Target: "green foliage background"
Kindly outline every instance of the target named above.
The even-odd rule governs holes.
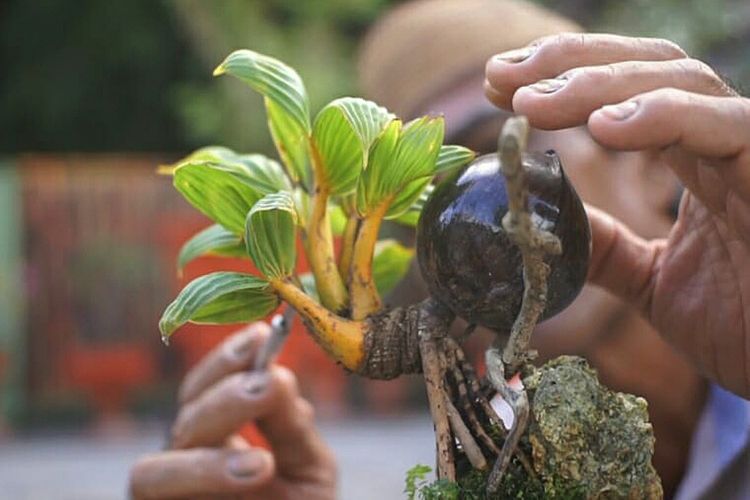
[[[307,84],[314,110],[335,97],[357,93],[354,66],[357,40],[385,7],[399,2],[392,0],[132,0],[121,2],[47,0],[42,2],[7,0],[0,5],[0,123],[0,152],[43,151],[185,151],[210,143],[220,143],[241,151],[271,152],[271,146],[259,97],[226,79],[213,80],[211,70],[232,49],[247,47],[276,57],[297,68]],[[750,88],[750,3],[740,0],[542,0],[545,4],[581,22],[590,30],[665,37],[677,41],[691,53],[711,62],[738,87]]]

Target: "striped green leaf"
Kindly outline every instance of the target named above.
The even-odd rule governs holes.
[[[309,101],[303,81],[295,70],[274,58],[248,50],[239,50],[230,54],[214,71],[214,75],[228,74],[236,77],[264,96],[270,129],[280,155],[286,166],[290,176],[296,181],[309,182],[307,160],[307,142],[311,132],[310,120]]]
[[[356,189],[357,179],[365,166],[368,151],[372,143],[388,122],[395,117],[384,108],[370,101],[358,98],[345,97],[333,101],[321,110],[316,118],[313,129],[313,137],[317,150],[319,161],[319,182],[328,187],[333,195],[340,195],[350,193]]]
[[[445,145],[441,147],[436,163],[435,174],[440,175],[447,174],[464,166],[473,160],[476,156],[475,152],[467,148],[456,145]]]
[[[209,163],[219,165],[225,170],[232,172],[240,179],[263,194],[267,194],[283,190],[292,190],[291,183],[284,170],[278,162],[263,155],[257,154],[239,154],[226,147],[216,146],[211,146],[198,149],[174,165],[175,169],[183,163]]]
[[[400,212],[405,211],[421,191],[417,187],[421,184],[422,189],[434,174],[437,160],[444,133],[444,123],[442,118],[423,117],[409,123],[401,129],[396,125],[387,127],[374,143],[370,151],[368,165],[360,178],[358,189],[358,211],[365,213],[377,206],[388,197],[394,197]],[[405,191],[405,199],[398,198],[401,191]],[[388,214],[393,217],[399,215],[398,210]],[[391,124],[399,124],[396,120]]]
[[[214,224],[198,232],[183,245],[178,255],[178,272],[181,272],[188,263],[195,259],[204,255],[215,255],[229,257],[247,257],[246,248],[240,237],[218,224]]]
[[[233,272],[217,272],[199,277],[188,284],[165,310],[158,324],[165,344],[174,331],[187,322],[211,324],[223,324],[247,322],[260,319],[271,313],[279,305],[279,300],[267,281],[255,276]]]
[[[312,176],[309,161],[309,152],[308,148],[309,132],[292,119],[280,106],[270,99],[265,99],[266,109],[269,129],[279,155],[287,169],[287,173],[295,182],[299,182],[310,188]]]
[[[175,187],[192,205],[211,219],[235,234],[240,235],[244,234],[244,224],[247,213],[263,194],[243,179],[238,173],[236,168],[208,162],[185,162],[175,169],[173,181]]]
[[[432,180],[432,176],[417,179],[407,184],[396,196],[390,206],[386,215],[386,219],[394,219],[400,216],[410,209],[415,204]]]
[[[296,262],[296,232],[297,216],[294,205],[294,201],[289,193],[280,192],[267,195],[255,204],[247,215],[245,229],[245,240],[248,252],[256,266],[267,278],[280,279],[293,275]]]
[[[400,224],[412,227],[416,227],[423,208],[425,203],[434,190],[434,184],[428,184],[424,190],[420,194],[414,203],[410,206],[408,210],[394,219],[394,221]]]
[[[401,281],[408,271],[410,263],[414,255],[414,249],[403,246],[397,240],[390,239],[380,241],[376,244],[373,261],[373,278],[376,284],[377,289],[381,296],[386,294],[396,286]]]

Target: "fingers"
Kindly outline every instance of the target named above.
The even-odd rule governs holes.
[[[275,368],[266,372],[252,372],[236,373],[225,378],[220,382],[201,393],[198,397],[181,407],[173,429],[173,447],[184,448],[202,446],[218,446],[228,437],[234,433],[244,424],[272,414],[280,404],[285,404],[287,399],[296,398],[296,387],[287,381],[286,369]]]
[[[267,340],[271,328],[265,323],[257,322],[250,325],[225,341],[214,349],[207,355],[187,374],[179,392],[179,403],[185,403],[194,399],[207,388],[231,373],[247,369],[251,366],[258,348]]]
[[[192,449],[190,450],[168,451],[148,456],[140,460],[131,470],[130,483],[131,494],[135,499],[192,498],[199,496],[214,496],[238,493],[249,493],[264,485],[273,477],[274,471],[273,457],[267,451],[259,449],[244,450]]]
[[[494,56],[487,64],[486,69],[487,82],[485,86],[494,89],[486,95],[493,103],[502,108],[510,110],[513,96],[518,88],[545,79],[553,78],[571,69],[586,66],[594,66],[634,60],[641,61],[664,61],[685,58],[686,54],[675,44],[665,40],[649,38],[635,38],[602,34],[582,34],[568,33],[543,38],[526,47]]]
[[[678,146],[689,152],[702,157],[719,158],[735,158],[746,152],[750,146],[750,100],[739,97],[714,97],[666,88],[635,96],[624,102],[605,107],[593,113],[587,123],[594,138],[606,146],[622,150],[661,149],[673,146]]]
[[[585,125],[590,114],[605,105],[621,102],[635,95],[662,88],[674,88],[696,93],[717,96],[736,95],[709,66],[696,59],[683,59],[653,62],[630,61],[597,66],[579,67],[561,74],[551,79],[544,79],[518,89],[512,99],[513,110],[517,113],[526,115],[535,127],[543,129],[557,129]]]
[[[292,473],[301,466],[306,470],[324,462],[327,467],[333,460],[314,427],[313,411],[310,405],[300,397],[294,375],[286,368],[275,366],[266,372],[238,373],[229,376],[203,393],[180,410],[173,431],[173,447],[180,448],[219,445],[244,424],[252,421],[256,422],[273,449],[278,469],[287,473]],[[333,466],[322,469],[330,470]]]
[[[645,313],[649,312],[657,269],[658,259],[664,244],[663,240],[647,241],[633,233],[623,224],[604,212],[591,206],[585,206],[591,227],[592,239],[592,252],[588,277],[589,281],[603,287],[638,308]]]

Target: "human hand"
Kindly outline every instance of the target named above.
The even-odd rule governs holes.
[[[487,64],[485,90],[489,99],[499,106],[527,116],[533,127],[552,130],[585,125],[594,140],[613,151],[643,151],[652,163],[669,165],[685,186],[678,217],[667,239],[646,241],[605,213],[590,207],[593,249],[589,278],[638,307],[664,337],[690,358],[706,375],[737,394],[750,398],[750,175],[750,100],[737,95],[704,63],[690,58],[675,44],[662,40],[603,35],[564,34],[540,40],[527,47],[493,57]]]
[[[130,489],[135,499],[197,498],[228,498],[325,500],[335,498],[336,467],[333,456],[315,429],[312,406],[299,395],[295,377],[288,369],[272,365],[267,372],[248,372],[258,349],[266,340],[271,329],[264,323],[255,323],[226,341],[211,352],[187,374],[179,393],[180,408],[172,433],[172,449],[143,457],[131,468]],[[238,434],[240,427],[249,422],[255,422],[270,444],[271,451],[253,447]]]

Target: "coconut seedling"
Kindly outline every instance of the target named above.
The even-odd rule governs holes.
[[[250,258],[261,275],[218,271],[191,281],[165,310],[159,326],[165,341],[184,323],[239,323],[265,318],[284,302],[300,316],[311,336],[346,370],[374,379],[389,379],[408,373],[423,373],[436,435],[438,479],[470,489],[471,494],[497,496],[513,491],[517,498],[564,496],[575,490],[590,496],[615,491],[626,496],[657,491],[650,462],[653,440],[643,401],[631,396],[611,397],[588,368],[572,358],[538,370],[530,364],[529,340],[536,322],[561,310],[575,297],[584,282],[588,264],[590,237],[585,211],[555,154],[526,154],[527,123],[522,117],[508,120],[501,135],[498,154],[479,158],[462,146],[443,145],[443,118],[427,116],[405,123],[376,103],[350,96],[331,101],[312,118],[304,83],[293,69],[273,58],[247,50],[231,53],[213,74],[234,76],[263,96],[269,125],[281,162],[256,154],[241,154],[222,147],[205,147],[162,171],[173,176],[174,186],[189,202],[215,222],[185,243],[178,258],[178,268],[204,253]],[[419,304],[384,307],[381,296],[403,277],[416,250],[379,236],[384,219],[416,228],[419,264],[432,296]],[[487,377],[481,380],[448,329],[456,316],[498,331],[497,341],[487,352]],[[512,423],[504,424],[490,401],[498,394],[512,409]],[[300,276],[296,271],[298,238],[312,272]],[[559,410],[585,408],[575,426]],[[622,431],[616,438],[636,451],[611,444],[610,426]],[[585,395],[578,405],[558,388]],[[283,319],[276,318],[275,336],[284,336]],[[520,385],[507,380],[516,374],[524,380]],[[334,237],[341,239],[335,252]]]

